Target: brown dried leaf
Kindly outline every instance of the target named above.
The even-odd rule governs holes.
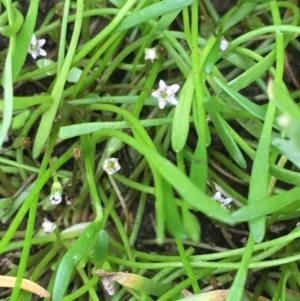
[[[51,297],[51,294],[46,290],[42,287],[34,282],[27,279],[22,279],[21,286],[22,289],[36,294],[40,296],[41,297]],[[15,285],[16,281],[16,277],[8,276],[0,276],[0,287],[6,287],[13,288]]]

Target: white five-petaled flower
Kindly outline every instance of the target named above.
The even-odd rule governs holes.
[[[121,169],[121,167],[118,161],[118,158],[109,158],[104,161],[103,168],[107,173],[111,175],[115,173],[119,170]]]
[[[38,56],[45,56],[47,55],[46,51],[41,47],[46,43],[46,40],[44,39],[40,39],[39,41],[33,33],[28,51],[35,60]]]
[[[62,199],[62,197],[60,193],[58,192],[56,192],[50,196],[50,200],[53,205],[56,205],[61,203]]]
[[[43,223],[42,224],[43,229],[44,227],[44,231],[46,234],[51,233],[55,230],[56,226],[55,223],[50,222],[49,220],[45,219]]]
[[[145,60],[150,60],[152,63],[154,60],[154,59],[158,58],[157,51],[156,47],[152,48],[145,48]]]
[[[176,84],[174,84],[170,86],[166,85],[166,83],[162,80],[160,80],[159,83],[159,89],[158,89],[150,94],[157,99],[159,103],[159,108],[162,109],[166,106],[167,103],[174,104],[172,105],[177,105],[178,103],[177,99],[175,97],[176,92],[179,90],[180,86]]]
[[[225,206],[229,205],[230,202],[232,202],[232,198],[224,198],[221,194],[221,192],[217,191],[214,196],[213,199],[220,202],[223,206]]]

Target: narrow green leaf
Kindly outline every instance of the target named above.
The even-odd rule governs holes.
[[[57,78],[51,94],[53,98],[53,102],[50,107],[43,115],[35,138],[33,146],[33,157],[36,158],[41,152],[46,143],[51,131],[49,124],[53,124],[54,119],[61,101],[64,88],[67,76],[72,63],[81,31],[82,17],[82,13],[84,6],[84,0],[79,0],[77,4],[76,18],[75,25],[69,48],[64,63],[60,72]]]
[[[195,0],[166,0],[150,5],[145,8],[133,13],[129,16],[124,18],[124,19],[120,24],[113,32],[114,33],[122,31],[133,27],[146,22],[147,21],[169,13],[175,10],[179,10],[183,8],[192,4]]]
[[[216,76],[215,75],[211,75],[211,76],[220,87],[230,96],[240,105],[249,112],[251,113],[255,116],[262,120],[264,120],[266,112],[266,111],[248,99],[237,92],[233,89],[225,82]]]
[[[242,168],[246,168],[247,164],[245,159],[242,153],[228,130],[228,127],[226,126],[226,122],[221,116],[218,112],[214,114],[210,114],[210,117],[218,134],[224,145],[226,149],[235,162]]]
[[[80,69],[76,67],[72,67],[74,68],[71,68],[67,76],[67,81],[71,83],[75,83],[78,82],[83,71]]]
[[[299,168],[300,168],[300,150],[298,146],[296,145],[292,139],[290,140],[286,140],[282,138],[278,137],[274,137],[272,140],[272,145],[276,147],[280,152],[280,153],[286,157]]]
[[[40,0],[31,0],[24,22],[21,28],[16,37],[16,46],[14,50],[12,59],[13,65],[12,77],[14,82],[15,82],[27,57],[27,53],[30,43],[34,29],[37,18],[37,14]]]
[[[300,173],[295,171],[288,170],[280,167],[274,164],[271,164],[270,167],[270,172],[272,175],[273,176],[282,181],[295,185],[300,186]],[[300,154],[298,159],[299,161],[300,159]]]
[[[28,109],[26,110],[25,110],[19,114],[15,116],[14,117],[12,121],[11,128],[15,130],[18,129],[19,129],[24,126],[25,123],[29,117],[31,113],[32,112]]]
[[[235,277],[232,285],[229,291],[229,293],[226,299],[228,301],[244,300],[243,299],[244,290],[245,285],[248,275],[249,264],[250,264],[252,258],[252,254],[254,246],[254,240],[252,236],[250,235],[248,239],[247,244],[243,253],[242,259],[239,265],[239,268]]]
[[[264,125],[262,131],[254,159],[252,168],[250,181],[249,186],[248,205],[254,204],[258,207],[260,206],[262,199],[268,196],[269,178],[269,170],[270,158],[269,160],[270,153],[272,132],[272,128],[274,120],[275,114],[275,106],[273,103],[269,102]],[[251,220],[249,223],[249,227],[254,239],[257,243],[262,241],[264,237],[265,231],[265,227],[266,217],[261,217],[255,220]]]
[[[0,33],[5,36],[8,37],[10,37],[16,35],[20,29],[22,25],[24,20],[23,16],[19,10],[15,8],[14,9],[14,21],[12,24],[2,27],[0,27]]]
[[[256,5],[257,4],[247,2],[245,3],[244,3],[232,12],[228,12],[231,14],[224,26],[224,32],[231,28],[235,25],[241,21],[252,12]]]
[[[257,203],[253,203],[253,204],[245,206],[232,213],[232,217],[235,222],[240,222],[254,220],[254,219],[266,216],[266,215],[274,213],[287,206],[299,200],[300,191],[300,187],[296,187],[286,192],[280,194],[265,198],[257,205]]]
[[[53,65],[56,63],[53,60],[45,58],[41,58],[43,59],[38,59],[36,62],[36,64],[40,69],[51,65]]]
[[[209,54],[208,55],[204,65],[204,69],[207,75],[208,74],[212,71],[212,70],[216,63],[217,62],[220,51],[220,44],[222,36],[222,31],[220,31],[217,36],[215,40],[214,46],[212,48]]]
[[[265,72],[269,70],[272,66],[274,64],[275,56],[276,51],[271,51],[268,55],[263,58],[258,62],[241,74],[233,79],[234,80],[230,81],[228,85],[233,89],[237,91],[238,91],[248,86],[252,83],[256,81],[258,78],[263,76]]]
[[[164,196],[163,201],[164,201],[163,206],[164,204],[164,215],[167,228],[168,232],[172,234],[173,236],[182,237],[184,236],[183,222],[179,213],[178,207],[176,205],[174,196],[171,185],[164,179],[162,179],[163,182],[161,186],[163,187],[163,192],[162,192]]]
[[[185,146],[187,139],[189,131],[189,125],[190,121],[189,119],[191,112],[191,106],[194,94],[194,85],[193,76],[191,72],[182,89],[180,95],[179,94],[178,104],[175,109],[172,127],[172,140],[171,140],[173,151],[177,152],[181,151]]]
[[[95,241],[95,235],[97,235],[100,229],[101,223],[101,219],[95,219],[91,224],[87,226],[72,246],[63,257],[59,264],[54,283],[52,301],[61,301],[66,291],[69,284],[74,267],[81,259],[92,247]]]
[[[97,238],[95,245],[94,251],[94,255],[95,265],[99,264],[105,257],[107,253],[108,250],[109,240],[107,233],[105,230],[101,230],[98,235]]]
[[[203,145],[207,141],[203,141],[203,137],[199,137],[197,143],[193,156],[193,158],[191,162],[190,177],[190,178],[194,184],[198,186],[203,191],[205,191],[208,172],[208,169],[207,156],[204,156],[203,151],[207,152],[206,147],[204,149]],[[201,159],[204,158],[206,159]]]
[[[187,209],[189,208],[184,208],[182,209],[183,223],[184,227],[187,234],[193,241],[197,243],[200,241],[201,233],[201,227],[199,223],[199,219],[193,214]]]

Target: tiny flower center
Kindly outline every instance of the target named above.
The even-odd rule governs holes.
[[[110,161],[109,163],[108,161],[108,166],[107,164],[108,169],[113,169],[114,171],[115,167],[115,162]]]
[[[161,96],[163,99],[167,99],[169,96],[167,92],[165,91],[164,90],[161,94]]]
[[[37,45],[30,45],[30,49],[35,52],[39,50],[39,46]]]

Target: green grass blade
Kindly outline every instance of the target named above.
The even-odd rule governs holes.
[[[239,222],[253,220],[257,218],[260,218],[278,211],[287,206],[299,200],[300,191],[300,187],[296,187],[283,193],[269,197],[264,199],[259,202],[259,206],[255,203],[243,207],[232,213],[232,217],[235,222]]]
[[[151,5],[132,14],[124,19],[120,24],[113,32],[114,33],[122,31],[131,28],[140,24],[144,23],[149,20],[169,13],[175,10],[179,10],[183,8],[192,4],[195,0],[166,0]]]
[[[85,229],[76,241],[63,257],[59,265],[56,275],[54,284],[52,297],[52,301],[61,301],[66,291],[70,281],[73,269],[79,262],[86,252],[89,252],[95,242],[94,237],[100,232],[101,219],[96,219]]]
[[[178,104],[175,108],[173,121],[172,128],[172,142],[171,140],[173,151],[177,152],[181,151],[184,147],[186,143],[189,131],[189,125],[190,121],[189,119],[191,112],[191,107],[194,95],[194,82],[192,73],[191,72],[183,87],[179,96]]]
[[[72,60],[74,56],[79,38],[81,30],[82,18],[82,14],[84,6],[84,0],[77,0],[77,8],[75,25],[73,33],[68,52],[61,70],[57,78],[55,85],[51,94],[54,100],[52,104],[48,110],[43,114],[34,143],[33,148],[33,157],[36,158],[41,152],[50,134],[51,130],[50,124],[52,125],[60,103],[62,99],[62,95],[64,88],[67,76],[71,66]]]

